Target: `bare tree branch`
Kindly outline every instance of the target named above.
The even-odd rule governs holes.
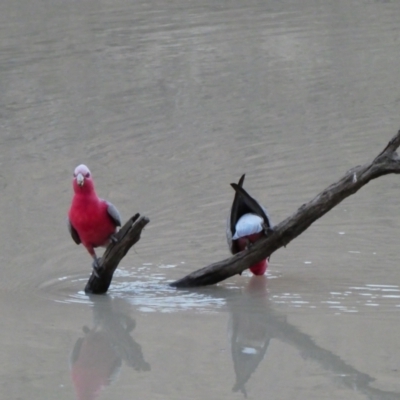
[[[248,249],[241,252],[228,259],[212,264],[196,271],[177,281],[170,284],[175,287],[191,287],[215,284],[239,273],[269,256],[281,247],[285,246],[307,229],[311,224],[321,217],[346,198],[355,193],[370,181],[384,175],[400,173],[400,160],[396,151],[400,144],[400,131],[391,140],[385,148],[372,162],[352,168],[337,182],[329,186],[308,203],[304,204],[292,215],[274,227],[272,232],[266,237],[261,239]]]
[[[111,283],[113,275],[119,263],[133,245],[139,241],[141,233],[144,228],[150,221],[148,218],[137,213],[133,217],[129,219],[116,235],[117,239],[117,243],[110,243],[104,253],[104,254],[99,260],[100,269],[99,270],[99,276],[96,276],[93,271],[85,287],[85,293],[89,294],[102,294],[106,293]]]

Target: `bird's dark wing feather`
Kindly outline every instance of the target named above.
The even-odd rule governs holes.
[[[68,229],[71,235],[71,236],[75,243],[79,245],[81,242],[79,235],[75,228],[72,225],[69,219],[68,218],[67,223]]]
[[[117,209],[112,203],[108,202],[106,202],[107,204],[107,211],[108,213],[115,225],[116,226],[120,227],[121,225],[121,218],[120,214]]]
[[[235,193],[235,194],[231,209],[230,220],[230,229],[232,237],[233,237],[236,231],[236,224],[241,215],[239,215],[239,212],[241,204],[240,193],[236,192]],[[237,185],[237,186],[242,187],[244,182],[245,174],[243,174],[240,179]]]
[[[247,212],[253,213],[261,217],[264,221],[267,227],[271,228],[272,224],[270,219],[265,209],[253,198],[243,189],[243,187],[238,184],[232,183],[231,185],[233,189],[234,189],[236,193],[235,198],[238,194],[241,201],[242,200],[244,204],[248,210]],[[237,217],[240,218],[243,214]]]

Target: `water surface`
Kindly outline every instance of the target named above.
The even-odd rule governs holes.
[[[0,186],[2,279],[0,285],[2,323],[0,369],[1,399],[105,399],[109,398],[194,399],[268,398],[273,399],[400,399],[398,341],[400,302],[400,278],[397,241],[400,225],[398,177],[379,178],[335,208],[292,243],[272,256],[267,278],[252,278],[248,272],[213,287],[188,291],[169,288],[168,283],[228,255],[224,234],[225,220],[234,194],[229,184],[246,172],[245,188],[266,206],[275,222],[281,221],[352,167],[375,157],[399,128],[399,3],[395,1],[349,0],[259,1],[146,1],[3,0],[0,5]],[[107,296],[88,297],[82,292],[90,271],[90,257],[68,237],[65,220],[72,193],[71,184],[73,168],[83,162],[91,168],[99,195],[115,203],[125,219],[138,212],[151,218],[139,242],[123,261]]]

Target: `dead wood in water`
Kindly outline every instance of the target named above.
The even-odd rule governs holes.
[[[96,294],[102,294],[106,293],[111,283],[113,275],[119,263],[133,245],[139,241],[141,233],[144,227],[150,222],[148,218],[137,213],[125,223],[125,225],[120,229],[116,235],[117,241],[109,244],[99,262],[100,267],[98,272],[99,276],[97,277],[92,271],[92,273],[85,287],[85,293]]]
[[[246,269],[269,256],[281,247],[285,246],[307,229],[311,224],[321,217],[346,198],[355,193],[370,181],[384,175],[400,173],[400,160],[396,151],[400,145],[400,131],[391,140],[385,148],[372,162],[350,169],[340,180],[326,188],[313,199],[299,208],[294,214],[275,226],[270,234],[266,237],[261,239],[248,249],[241,252],[228,259],[212,264],[196,271],[177,281],[170,284],[175,287],[190,287],[210,285],[217,283],[242,272]]]

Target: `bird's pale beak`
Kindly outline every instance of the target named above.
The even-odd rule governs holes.
[[[79,172],[76,178],[77,182],[77,184],[81,187],[82,187],[84,183],[84,176],[80,173]]]

